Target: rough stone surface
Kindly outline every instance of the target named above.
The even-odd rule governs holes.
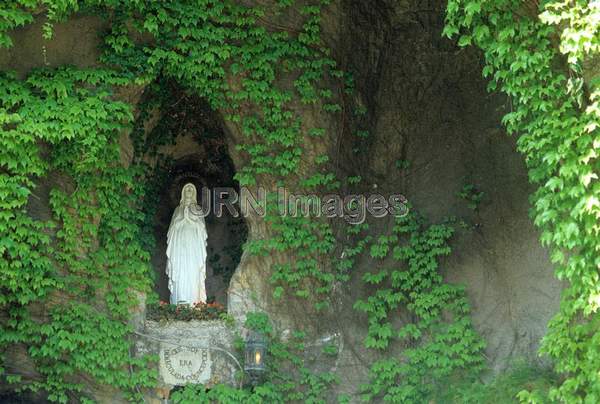
[[[11,35],[14,46],[8,49],[0,48],[0,68],[13,70],[24,76],[33,68],[44,67],[53,67],[65,65],[72,65],[80,67],[94,67],[99,65],[98,60],[99,52],[98,47],[101,43],[100,32],[106,27],[100,18],[88,16],[77,16],[66,22],[54,24],[53,38],[49,40],[43,39],[43,27],[46,20],[43,15],[39,15],[32,24],[16,29]]]
[[[137,332],[136,351],[139,355],[151,354],[159,356],[159,374],[160,388],[166,388],[193,383],[210,386],[219,383],[224,383],[236,385],[235,375],[240,369],[233,346],[234,335],[233,330],[221,321],[168,321],[162,322],[146,321],[142,330]]]
[[[486,358],[493,373],[506,369],[514,360],[524,358],[532,362],[540,361],[537,351],[548,321],[558,308],[561,283],[555,279],[547,251],[538,242],[539,235],[528,216],[528,197],[532,192],[522,158],[515,150],[515,140],[504,132],[500,121],[508,105],[504,97],[486,92],[486,81],[481,78],[481,56],[472,49],[460,50],[450,41],[441,37],[444,4],[436,2],[362,1],[337,2],[324,17],[326,38],[342,68],[353,72],[356,85],[355,103],[365,107],[367,115],[359,124],[369,132],[369,139],[358,144],[354,135],[357,125],[340,126],[338,122],[305,106],[295,106],[307,125],[315,123],[327,129],[328,137],[320,145],[318,140],[310,139],[309,156],[325,147],[339,177],[361,175],[364,192],[403,193],[415,208],[433,222],[454,215],[468,223],[468,229],[459,230],[451,242],[452,255],[440,263],[447,281],[465,285],[471,305],[475,327],[486,340]],[[331,297],[334,308],[330,313],[313,313],[308,305],[291,300],[281,302],[271,298],[272,287],[268,280],[271,265],[287,257],[273,254],[267,257],[243,256],[229,289],[229,310],[236,318],[255,306],[267,310],[282,328],[298,326],[315,330],[313,336],[338,332],[343,340],[338,369],[340,392],[356,394],[360,384],[366,382],[369,365],[378,355],[364,348],[363,340],[366,335],[366,317],[352,309],[353,302],[373,291],[362,282],[362,275],[378,265],[394,264],[363,257],[355,268],[349,284],[340,286]],[[472,211],[458,195],[463,186],[473,184],[485,195],[477,211]],[[248,219],[251,240],[268,236],[269,230],[259,218],[252,217]],[[385,220],[369,220],[371,235],[386,234],[391,231],[392,222]],[[237,126],[228,125],[234,163],[241,164],[243,157],[236,154],[232,145],[244,140]],[[407,169],[397,169],[397,161],[409,162]],[[294,19],[285,24],[294,30]],[[396,323],[403,322],[400,312]],[[392,347],[392,355],[400,352]],[[266,179],[261,185],[269,187]]]
[[[355,102],[367,108],[367,116],[361,124],[369,129],[369,140],[361,144],[360,153],[354,153],[356,122],[347,124],[320,111],[318,106],[293,105],[307,126],[327,128],[328,138],[306,141],[308,157],[327,152],[332,156],[332,168],[339,176],[362,175],[365,191],[403,192],[415,208],[434,222],[452,214],[466,221],[471,228],[459,231],[452,241],[453,254],[441,263],[447,281],[464,284],[472,306],[474,325],[487,341],[486,355],[492,370],[501,371],[519,356],[537,361],[537,348],[551,316],[557,311],[561,285],[554,277],[547,251],[540,247],[537,232],[528,217],[528,196],[532,191],[521,156],[515,151],[514,139],[508,138],[499,122],[507,106],[503,97],[485,92],[486,83],[481,77],[481,56],[472,50],[460,50],[441,36],[444,4],[433,1],[333,1],[323,19],[325,37],[342,69],[353,72],[356,85]],[[244,253],[228,288],[228,309],[240,323],[248,311],[261,310],[268,312],[283,335],[297,328],[312,330],[310,346],[334,335],[340,354],[332,365],[317,354],[313,366],[334,369],[340,379],[339,391],[354,394],[366,380],[369,363],[378,356],[362,347],[367,325],[366,318],[352,309],[354,301],[372,292],[361,280],[363,274],[379,264],[364,256],[359,262],[348,285],[339,285],[332,296],[333,308],[329,313],[314,313],[309,301],[290,299],[282,301],[273,299],[269,278],[273,264],[290,258],[281,253],[259,258]],[[33,67],[66,63],[82,66],[94,65],[97,55],[97,35],[102,26],[98,20],[80,16],[60,25],[54,39],[45,44],[41,37],[41,20],[14,33],[15,48],[8,51],[0,50],[0,67],[25,75]],[[147,323],[143,332],[176,341],[198,341],[194,335],[218,335],[218,344],[230,345],[230,334],[220,326],[194,325],[163,325]],[[30,204],[32,215],[46,220],[50,216],[46,200],[50,187],[67,185],[68,181],[53,173],[41,181]],[[22,346],[7,354],[7,367],[35,380],[36,373]],[[239,127],[229,122],[225,128],[230,156],[238,169],[245,161],[234,146],[245,140]],[[473,213],[456,194],[467,184],[476,185],[485,195],[478,210]],[[271,233],[260,217],[248,217],[249,240],[266,237]],[[113,402],[119,394],[104,386],[96,386],[82,378],[98,402]],[[211,352],[213,374],[231,378],[232,363]],[[290,15],[269,20],[274,24],[297,30],[302,18],[292,11]],[[372,234],[384,234],[392,228],[388,220],[370,221]],[[139,339],[140,351],[160,353],[160,343]],[[411,163],[405,170],[395,169],[398,159]],[[130,156],[131,146],[124,137],[123,155]],[[178,158],[189,154],[183,145],[176,150]],[[271,187],[274,183],[266,177],[259,185]],[[311,168],[304,162],[298,172],[306,172]],[[282,84],[290,86],[291,78],[282,78]],[[132,91],[131,100],[139,93]]]
[[[444,5],[436,2],[405,2],[404,7],[392,2],[380,1],[367,5],[355,0],[346,9],[348,13],[346,65],[353,67],[358,90],[357,95],[368,109],[369,131],[373,138],[359,156],[352,153],[351,146],[346,148],[342,164],[349,175],[356,171],[354,166],[359,165],[359,172],[370,186],[384,192],[401,191],[414,206],[432,222],[455,215],[468,223],[469,229],[459,231],[451,242],[452,254],[441,264],[448,281],[465,285],[472,306],[474,325],[487,341],[486,355],[491,368],[497,371],[506,368],[516,358],[522,357],[537,362],[537,350],[548,321],[557,310],[561,285],[554,277],[547,251],[539,246],[538,233],[528,217],[528,197],[534,188],[528,184],[526,169],[521,157],[515,150],[515,142],[504,131],[500,122],[507,105],[503,97],[485,92],[486,81],[481,78],[481,56],[471,49],[459,50],[449,41],[441,37]],[[471,183],[485,194],[477,211],[472,211],[458,195],[463,186]],[[395,168],[397,160],[408,161],[409,167],[403,170]],[[379,222],[377,230],[387,233],[391,223]],[[364,289],[355,283],[351,289],[361,296]],[[353,321],[348,319],[344,329],[351,331]],[[360,273],[371,266],[367,262]]]

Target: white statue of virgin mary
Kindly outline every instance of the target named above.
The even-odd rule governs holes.
[[[197,203],[197,193],[194,184],[188,183],[182,189],[180,203],[174,211],[167,235],[167,266],[166,270],[169,280],[170,304],[186,304],[190,305],[199,302],[206,302],[205,280],[206,276],[206,256],[207,234],[203,213]]]

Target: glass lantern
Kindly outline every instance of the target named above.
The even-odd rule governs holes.
[[[267,341],[263,334],[251,330],[246,340],[244,372],[248,375],[252,385],[257,385],[260,381],[266,371],[266,366],[265,362],[267,351]]]

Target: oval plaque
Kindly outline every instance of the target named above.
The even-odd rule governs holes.
[[[160,354],[160,374],[163,380],[166,384],[177,385],[182,385],[190,383],[205,383],[210,379],[211,373],[211,363],[209,349],[186,347],[162,347]]]

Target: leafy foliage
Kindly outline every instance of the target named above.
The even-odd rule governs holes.
[[[519,1],[503,0],[484,2],[477,0],[462,2],[452,0],[448,2],[446,36],[459,36],[459,45],[473,44],[481,49],[485,56],[484,76],[491,78],[489,89],[500,89],[511,98],[511,111],[505,115],[504,122],[509,132],[519,134],[518,149],[525,157],[530,180],[539,186],[532,198],[534,222],[542,231],[541,242],[550,247],[552,260],[557,266],[556,275],[570,284],[563,293],[560,311],[550,323],[541,351],[554,359],[557,372],[565,374],[565,380],[549,394],[551,398],[567,402],[597,402],[600,398],[600,384],[597,380],[597,370],[600,365],[598,318],[600,250],[600,202],[599,161],[598,157],[600,112],[599,104],[600,94],[597,77],[585,83],[581,68],[588,58],[597,57],[599,40],[597,3],[584,1],[541,1],[537,9]],[[557,28],[560,32],[560,49],[567,57],[565,62],[554,43]]]
[[[166,139],[144,140],[143,123],[153,105],[141,105],[140,117],[132,133],[136,156],[133,165],[123,166],[119,152],[119,137],[133,120],[131,106],[114,100],[112,87],[155,82],[160,78],[174,79],[227,114],[226,119],[239,126],[250,141],[238,147],[249,159],[238,175],[241,184],[253,184],[259,175],[294,177],[302,151],[301,120],[288,107],[293,91],[281,89],[275,84],[280,73],[298,71],[293,90],[303,104],[322,104],[323,111],[338,111],[331,92],[316,85],[326,75],[341,77],[320,41],[320,2],[300,8],[307,21],[295,38],[284,32],[270,32],[256,24],[265,11],[220,1],[151,1],[83,0],[28,1],[20,0],[1,6],[0,45],[11,46],[8,30],[31,21],[38,6],[46,6],[49,19],[43,36],[51,38],[53,22],[64,20],[75,11],[109,17],[111,30],[105,38],[105,51],[102,61],[110,68],[99,70],[64,68],[34,72],[24,82],[11,74],[3,76],[0,116],[3,130],[2,170],[2,231],[10,232],[11,237],[2,241],[0,276],[6,288],[0,303],[10,320],[2,324],[2,348],[19,342],[27,346],[44,379],[21,385],[25,388],[47,390],[50,400],[65,402],[69,393],[82,394],[83,385],[73,379],[84,373],[100,382],[122,388],[130,398],[139,398],[138,388],[153,385],[155,372],[144,369],[147,359],[130,359],[127,318],[137,303],[136,292],[147,292],[150,278],[148,271],[149,249],[154,242],[141,231],[148,228],[154,206],[149,196],[160,182],[140,156],[154,152]],[[297,272],[277,269],[274,280],[300,287],[314,277],[324,295],[331,287],[331,275],[324,273],[318,255],[325,255],[332,240],[327,224],[290,221],[278,227],[275,248],[293,253],[314,239],[310,231],[321,231],[325,244],[295,262]],[[64,177],[67,185],[52,190],[50,201],[54,221],[45,223],[31,219],[25,207],[34,187],[33,177],[43,177],[49,170]],[[310,391],[322,389],[320,379],[304,369],[299,384],[312,384]],[[314,187],[332,182],[332,175],[309,175],[304,185]],[[47,317],[40,325],[29,314],[35,305],[47,304]],[[104,345],[89,344],[93,329]],[[306,289],[298,289],[296,296],[308,297]],[[60,294],[67,304],[52,302]],[[300,244],[289,236],[293,234],[304,240]],[[132,39],[144,37],[154,40],[139,42]],[[77,349],[84,342],[86,350]]]
[[[331,290],[336,277],[334,273],[323,271],[323,258],[332,252],[335,245],[335,240],[330,227],[327,222],[304,216],[282,216],[278,214],[278,208],[272,203],[268,203],[265,221],[275,233],[271,238],[252,241],[247,244],[248,251],[254,254],[267,255],[273,252],[289,252],[295,255],[294,263],[287,261],[274,264],[271,280],[276,286],[273,293],[276,298],[281,298],[283,293],[283,286],[292,289],[296,297],[307,298],[311,296],[317,300],[317,308],[323,308],[327,303],[326,297]]]
[[[458,194],[458,196],[467,202],[469,208],[475,211],[478,207],[484,195],[484,193],[480,191],[472,184],[465,184],[461,190]]]
[[[2,292],[0,308],[11,320],[2,323],[1,347],[18,343],[25,344],[45,380],[28,383],[27,388],[48,390],[50,400],[66,402],[68,391],[81,391],[82,384],[72,377],[83,372],[102,382],[120,387],[131,396],[137,395],[136,388],[153,384],[156,372],[145,369],[147,359],[130,359],[127,322],[129,311],[138,304],[136,292],[148,289],[148,254],[138,242],[140,216],[136,212],[138,200],[135,167],[121,167],[118,139],[120,133],[132,119],[130,106],[112,99],[112,87],[127,83],[109,70],[80,70],[62,68],[54,71],[42,70],[33,71],[24,82],[9,73],[0,77],[0,112],[2,116],[0,161],[2,190],[0,228],[7,236],[2,239],[0,265]],[[28,215],[27,202],[35,187],[35,179],[50,171],[62,173],[68,180],[70,191],[54,189],[49,197],[54,221],[37,222]],[[31,316],[32,309],[38,311],[43,307],[47,321],[40,323]],[[47,159],[41,156],[48,148]]]
[[[303,356],[305,348],[305,334],[296,331],[289,340],[284,341],[274,331],[266,314],[258,312],[252,312],[247,315],[245,327],[260,332],[267,337],[269,359],[265,382],[251,389],[237,389],[227,385],[219,384],[207,390],[204,385],[189,385],[173,394],[171,398],[174,403],[182,404],[203,403],[262,403],[266,402],[279,403],[287,402],[326,403],[327,388],[336,381],[335,376],[328,372],[315,373],[310,371]],[[244,347],[242,343],[239,347],[242,351]]]
[[[293,99],[305,104],[319,106],[325,111],[337,111],[330,90],[319,87],[326,77],[342,77],[320,39],[320,6],[327,1],[317,1],[299,8],[306,21],[295,37],[286,32],[272,32],[256,23],[265,14],[264,10],[240,6],[230,1],[173,1],[168,5],[160,2],[146,1],[127,3],[118,9],[112,29],[106,40],[108,48],[103,58],[106,63],[119,67],[125,75],[140,81],[150,81],[162,76],[175,80],[209,102],[210,106],[223,112],[229,123],[237,126],[248,141],[236,146],[247,160],[236,175],[241,185],[253,185],[263,177],[276,178],[288,185],[297,184],[304,188],[317,188],[332,185],[334,178],[332,174],[323,172],[326,168],[318,168],[313,172],[298,174],[298,166],[302,153],[305,134],[323,133],[319,128],[301,128],[301,117],[291,109]],[[271,216],[266,219],[273,236],[247,247],[254,253],[283,252],[294,258],[276,266],[271,280],[280,287],[275,289],[276,296],[281,297],[284,284],[298,297],[308,298],[307,284],[315,284],[319,308],[325,305],[323,298],[331,291],[335,277],[325,269],[333,241],[328,222],[294,217],[280,218]],[[278,78],[291,73],[295,74],[293,91],[278,85]],[[151,35],[155,40],[152,44],[130,41],[132,34]],[[328,161],[321,156],[315,159],[316,164]]]
[[[294,94],[276,85],[278,76],[283,72],[298,71],[299,75],[294,84],[296,92],[303,103],[315,104],[323,93],[317,86],[318,81],[329,73],[338,76],[340,72],[334,71],[335,62],[327,57],[319,36],[320,9],[319,2],[301,9],[306,18],[306,22],[297,37],[292,37],[286,32],[270,32],[256,23],[265,13],[259,8],[247,8],[228,1],[174,1],[169,4],[151,1],[127,2],[119,8],[113,28],[107,39],[109,49],[104,58],[105,62],[120,66],[129,74],[140,79],[150,80],[162,74],[184,84],[208,101],[213,108],[222,110],[230,121],[237,123],[250,142],[237,146],[250,159],[237,175],[241,185],[253,184],[256,180],[255,175],[266,174],[287,176],[295,172],[302,152],[301,120],[287,107]],[[155,44],[136,44],[130,40],[130,31],[154,36]],[[236,77],[235,82],[229,82],[226,77]]]
[[[151,386],[156,376],[148,367],[148,358],[130,359],[127,318],[138,302],[135,294],[149,290],[148,251],[153,241],[144,235],[153,212],[151,193],[160,181],[140,157],[127,167],[121,163],[118,138],[133,120],[131,106],[115,100],[113,88],[135,83],[149,85],[165,77],[176,81],[206,100],[247,137],[237,148],[246,161],[237,176],[242,186],[268,179],[306,189],[331,190],[340,185],[334,175],[325,171],[329,156],[317,156],[313,172],[298,172],[306,136],[326,136],[324,128],[306,128],[291,106],[298,102],[334,115],[342,109],[331,90],[321,85],[329,79],[346,82],[346,91],[353,89],[352,79],[338,70],[320,38],[321,0],[299,7],[305,22],[299,33],[269,30],[259,25],[265,10],[241,6],[229,1],[195,0],[12,0],[0,7],[0,47],[13,46],[9,31],[33,21],[32,13],[40,6],[46,7],[49,22],[44,26],[44,37],[51,38],[53,22],[64,20],[73,12],[93,13],[111,21],[102,60],[108,68],[35,70],[24,81],[9,72],[0,75],[0,231],[6,235],[0,241],[0,310],[4,315],[0,328],[0,348],[22,344],[35,361],[43,380],[22,381],[23,388],[48,390],[51,400],[66,402],[70,393],[83,394],[80,373],[122,389],[131,400],[139,399],[138,387]],[[499,88],[512,98],[512,110],[503,119],[509,131],[519,133],[518,149],[525,155],[532,182],[540,185],[534,196],[534,220],[542,229],[542,243],[551,246],[558,276],[569,281],[558,316],[553,320],[542,350],[555,358],[557,371],[568,376],[549,396],[567,402],[598,401],[600,386],[596,381],[600,358],[597,323],[600,291],[598,279],[600,192],[597,151],[600,91],[597,78],[584,81],[584,62],[598,54],[598,9],[584,1],[543,1],[535,11],[515,0],[449,0],[445,35],[459,35],[459,45],[474,44],[483,50],[491,89]],[[274,234],[245,246],[254,254],[282,253],[291,259],[275,264],[272,279],[276,298],[288,290],[300,298],[314,297],[322,309],[336,282],[346,280],[356,258],[367,250],[376,261],[392,256],[396,263],[393,268],[383,265],[363,278],[377,290],[355,306],[369,316],[369,330],[365,346],[384,353],[393,341],[403,346],[402,355],[377,361],[370,370],[371,384],[364,387],[364,398],[416,403],[435,393],[443,382],[459,375],[471,381],[482,366],[482,342],[472,329],[463,289],[443,282],[438,270],[438,257],[448,254],[452,228],[446,224],[428,226],[415,215],[397,221],[393,234],[372,238],[361,234],[367,225],[348,226],[347,233],[359,239],[355,245],[344,245],[341,258],[332,258],[337,243],[327,221],[270,214],[265,221]],[[190,387],[172,396],[175,402],[323,400],[334,376],[310,372],[299,353],[304,347],[301,333],[285,344],[279,342],[267,320],[251,315],[247,327],[262,329],[272,337],[270,351],[276,367],[267,383],[251,392],[218,385],[207,392],[201,387]],[[34,194],[35,180],[51,172],[64,177],[65,186],[51,192],[52,221],[38,221],[28,215],[28,202]],[[149,109],[143,109],[132,134],[137,156],[155,152],[163,137],[147,144],[143,127]],[[285,74],[295,75],[294,89],[280,87],[277,81]],[[560,29],[560,50],[566,55],[565,71],[552,40]],[[482,194],[463,188],[465,198],[477,203]],[[404,313],[410,321],[393,322],[393,313]],[[519,398],[531,401],[537,393],[527,390]],[[278,1],[277,11],[292,5],[291,0]],[[368,131],[355,132],[360,141],[368,140]],[[360,184],[361,176],[347,178],[349,185]],[[397,168],[407,168],[408,162],[397,162]],[[31,314],[43,312],[41,321]]]
[[[501,404],[512,404],[519,400],[533,404],[541,404],[550,403],[547,397],[548,392],[557,382],[557,376],[547,369],[528,364],[522,360],[518,360],[506,371],[495,376],[491,381],[484,383],[474,380],[466,379],[463,383],[450,379],[444,384],[439,386],[433,397],[431,403],[464,403],[469,404],[494,402]]]
[[[453,232],[453,228],[447,224],[432,225],[425,228],[424,220],[415,213],[397,218],[391,237],[380,236],[371,247],[371,256],[379,261],[391,254],[396,264],[378,266],[377,270],[363,275],[363,282],[378,286],[377,290],[365,299],[356,302],[355,308],[368,314],[369,323],[368,333],[364,346],[382,351],[389,349],[392,342],[399,342],[404,348],[400,357],[389,357],[376,361],[371,367],[369,384],[362,386],[365,400],[370,401],[381,398],[385,401],[398,402],[424,402],[433,392],[435,386],[451,376],[460,373],[462,378],[474,378],[483,368],[482,350],[485,344],[473,329],[469,316],[469,306],[462,287],[444,283],[441,275],[438,271],[438,257],[450,254],[450,249],[447,243]],[[404,320],[398,325],[397,316],[399,312]]]

